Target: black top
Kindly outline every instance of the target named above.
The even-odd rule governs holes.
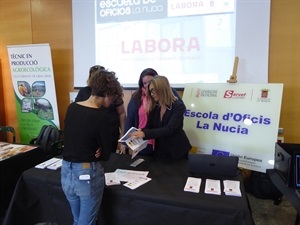
[[[124,102],[122,98],[119,98],[108,107],[106,107],[102,106],[100,109],[105,112],[108,113],[111,130],[111,142],[112,140],[111,151],[115,153],[118,144],[118,140],[120,135],[120,121],[119,114],[117,110],[117,106],[118,107],[125,103]],[[87,86],[85,87],[80,89],[75,99],[75,102],[84,101],[88,99],[91,95],[91,87]]]
[[[146,127],[142,129],[145,134],[145,139],[155,139],[155,152],[158,158],[171,159],[177,159],[186,158],[189,151],[192,147],[183,129],[183,116],[186,109],[185,105],[181,101],[177,100],[166,110],[161,122],[160,117],[160,107],[156,106],[149,114],[148,121]]]
[[[109,120],[107,114],[96,108],[92,108],[80,105],[76,103],[71,103],[68,108],[65,119],[64,138],[64,149],[62,153],[64,160],[72,162],[91,162],[100,160],[106,160],[109,158],[111,146],[110,135],[110,131]],[[101,156],[97,159],[95,156],[96,151],[100,148],[101,152]]]

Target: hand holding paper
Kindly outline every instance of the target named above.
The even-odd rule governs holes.
[[[119,142],[125,142],[129,148],[133,151],[132,155],[132,159],[133,158],[142,150],[147,146],[148,141],[138,137],[136,135],[143,135],[145,134],[134,127],[133,127],[129,129],[123,137],[119,139]],[[135,135],[133,134],[137,134]]]
[[[130,134],[128,135],[133,138],[139,138],[137,139],[141,138],[144,138],[145,136],[144,132],[140,130],[133,132]]]

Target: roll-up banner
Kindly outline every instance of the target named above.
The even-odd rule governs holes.
[[[267,169],[273,168],[275,147],[277,140],[283,88],[283,84],[232,84],[226,83],[222,84],[218,83],[194,83],[192,84],[187,84],[184,91],[183,99],[187,108],[184,119],[184,128],[193,147],[193,152],[217,155],[234,155],[239,157],[239,167],[265,173]]]
[[[31,139],[37,137],[43,125],[53,125],[59,129],[60,129],[55,86],[53,70],[50,46],[49,44],[34,44],[30,45],[21,45],[7,46],[13,85],[15,96],[20,137],[22,143],[29,143]]]

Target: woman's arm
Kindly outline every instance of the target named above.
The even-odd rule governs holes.
[[[132,136],[139,138],[152,139],[169,136],[173,134],[178,128],[179,127],[183,125],[183,119],[184,113],[186,109],[185,105],[182,102],[178,101],[172,106],[172,112],[167,112],[170,113],[169,117],[165,120],[169,120],[167,121],[162,121],[166,124],[163,127],[159,128],[152,128],[157,121],[158,120],[160,120],[159,116],[159,112],[158,114],[152,111],[149,116],[147,126],[143,129],[139,131],[133,133]]]
[[[121,105],[117,107],[116,108],[117,111],[119,116],[120,132],[120,137],[122,137],[124,135],[125,131],[126,114],[125,108],[123,103],[122,105]],[[125,154],[126,152],[126,145],[121,144],[120,147],[120,154]]]
[[[121,105],[117,107],[116,108],[117,111],[119,116],[120,130],[120,136],[123,136],[124,134],[125,129],[126,113],[125,108],[123,103],[122,105]]]

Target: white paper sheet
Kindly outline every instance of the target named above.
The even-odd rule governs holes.
[[[116,173],[114,172],[108,172],[110,173],[105,173],[105,182],[107,186],[116,185],[120,185],[121,183]]]
[[[205,188],[205,193],[208,194],[221,195],[221,189],[220,180],[206,179]]]
[[[128,182],[124,184],[124,186],[129,188],[133,190],[134,189],[135,189],[148,182],[152,179],[151,178],[145,177],[140,177],[136,179]]]
[[[184,191],[198,193],[200,192],[201,180],[201,178],[188,177],[184,188]]]
[[[226,195],[235,196],[241,197],[240,185],[240,181],[229,180],[225,180],[223,181],[224,187],[224,191]]]
[[[50,165],[54,163],[55,163],[61,159],[59,158],[52,158],[39,164],[35,166],[35,168],[44,169]]]
[[[138,171],[130,170],[118,169],[114,172],[117,174],[119,180],[122,181],[127,182],[139,179],[139,177],[147,177],[149,171]]]

